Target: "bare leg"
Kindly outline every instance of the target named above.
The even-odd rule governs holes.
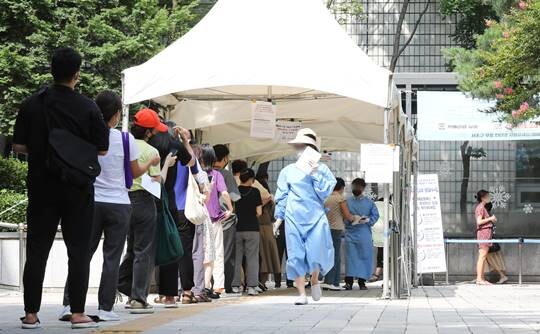
[[[486,282],[484,278],[484,266],[487,256],[488,252],[488,248],[479,248],[479,253],[477,265],[477,275],[476,279],[477,283],[484,283]]]
[[[314,271],[311,275],[311,284],[312,286],[315,285],[319,284],[319,271],[317,270],[318,271]]]
[[[302,276],[295,278],[296,287],[299,294],[300,295],[305,295],[305,278]]]

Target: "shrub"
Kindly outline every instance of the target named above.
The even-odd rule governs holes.
[[[18,193],[12,190],[4,189],[0,189],[0,221],[3,222],[17,224],[22,223],[26,223],[26,214],[27,202],[24,202],[18,205],[11,210],[4,212],[6,210],[23,201],[27,198],[26,194]],[[7,230],[0,228],[0,231]]]
[[[26,193],[26,177],[28,168],[26,162],[22,162],[16,159],[6,159],[0,158],[0,190],[11,190],[15,192],[22,193]]]

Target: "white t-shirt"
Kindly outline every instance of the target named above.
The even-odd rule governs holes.
[[[124,159],[124,155],[122,139],[122,135],[120,131],[116,129],[110,129],[109,140],[109,148],[107,154],[98,158],[101,168],[101,172],[94,183],[95,191],[95,201],[99,202],[119,204],[130,204],[130,200],[128,194],[128,190],[125,185]],[[138,159],[139,155],[139,151],[133,136],[129,133],[129,139],[130,161],[134,161]]]

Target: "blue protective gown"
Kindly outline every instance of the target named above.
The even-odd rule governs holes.
[[[275,218],[284,220],[287,251],[287,277],[292,280],[318,270],[324,275],[334,266],[334,250],[328,221],[326,216],[324,204],[325,200],[332,192],[336,183],[335,177],[326,165],[320,164],[316,173],[307,175],[292,163],[281,170],[277,183],[277,190],[275,196],[276,207],[275,212]]]
[[[345,221],[346,232],[345,234],[346,260],[346,276],[367,279],[371,278],[373,267],[373,245],[371,227],[377,222],[379,215],[377,208],[374,202],[365,196],[353,197],[348,198],[347,203],[351,215],[368,216],[370,221],[366,224],[351,225],[351,222]]]

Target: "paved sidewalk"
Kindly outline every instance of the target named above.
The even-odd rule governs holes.
[[[157,308],[155,315],[135,316],[118,307],[120,315],[124,319],[122,323],[103,323],[99,333],[187,333],[191,334],[208,333],[285,333],[416,333],[540,333],[540,285],[523,285],[476,286],[469,283],[451,286],[424,287],[413,290],[413,296],[408,300],[380,300],[380,288],[371,286],[369,291],[325,292],[323,299],[317,303],[313,302],[306,306],[293,306],[294,291],[289,289],[274,290],[257,297],[227,298],[215,303],[183,306],[172,310]],[[17,293],[0,291],[0,333],[29,333],[19,329],[17,318],[22,313],[21,296]],[[86,333],[71,330],[68,323],[62,323],[55,320],[59,307],[53,303],[61,300],[61,294],[47,293],[44,297],[44,305],[41,315],[44,327],[35,333]],[[89,295],[89,314],[95,312],[95,295]]]

